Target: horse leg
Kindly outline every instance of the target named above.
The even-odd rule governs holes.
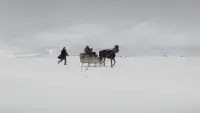
[[[105,62],[106,58],[105,57],[103,61],[104,65],[105,67]]]
[[[111,58],[111,67],[113,67],[112,60]]]
[[[115,64],[116,62],[114,57],[112,60],[111,58],[111,66],[112,68]],[[112,65],[112,61],[113,59],[114,63]]]
[[[113,57],[114,64],[113,63],[113,67],[115,65],[116,61]]]
[[[105,66],[105,59],[103,57],[100,61],[100,65],[103,66]]]

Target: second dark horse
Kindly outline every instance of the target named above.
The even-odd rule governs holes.
[[[114,66],[116,62],[115,59],[116,55],[115,54],[119,52],[119,46],[118,45],[114,45],[116,46],[112,49],[107,49],[99,51],[99,60],[101,63],[99,64],[102,64],[103,63],[105,67],[105,62],[106,58],[110,59],[111,61],[111,66],[112,68]],[[114,63],[112,63],[113,62],[114,60]]]

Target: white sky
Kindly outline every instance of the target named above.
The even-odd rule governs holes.
[[[129,50],[140,48],[148,49],[157,48],[162,51],[162,48],[184,48],[191,47],[197,49],[200,45],[199,31],[200,27],[200,12],[199,14],[200,6],[200,1],[196,0],[119,0],[70,0],[72,1],[66,0],[0,0],[0,51],[15,51],[19,52],[26,51],[37,51],[46,48],[61,48],[65,46],[75,52],[79,52],[85,45],[89,45],[95,49],[102,48],[108,48],[112,47],[116,44],[119,44],[123,53],[123,50],[129,53]]]

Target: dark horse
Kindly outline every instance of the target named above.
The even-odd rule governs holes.
[[[119,46],[118,45],[114,45],[116,46],[112,49],[107,49],[99,51],[99,61],[101,65],[103,62],[105,67],[105,62],[106,58],[110,59],[111,60],[111,67],[113,67],[114,66],[116,62],[115,59],[116,55],[115,54],[119,52]],[[113,60],[114,62],[113,64],[112,62]]]

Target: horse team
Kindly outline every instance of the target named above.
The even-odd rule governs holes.
[[[105,62],[106,58],[111,60],[111,67],[113,67],[115,65],[116,61],[115,62],[116,53],[120,52],[119,51],[119,46],[117,45],[115,45],[113,49],[106,49],[99,51],[99,56],[95,53],[97,52],[92,52],[92,49],[87,49],[90,51],[86,51],[85,49],[84,53],[80,53],[79,55],[80,59],[81,64],[82,62],[82,67],[84,63],[87,63],[89,67],[91,65],[89,64],[94,64],[96,66],[97,64],[105,66]],[[65,60],[65,66],[66,64],[66,56],[69,56],[67,52],[66,51],[65,46],[61,52],[61,54],[57,57],[61,60],[57,62],[59,63],[58,64],[64,60]]]

